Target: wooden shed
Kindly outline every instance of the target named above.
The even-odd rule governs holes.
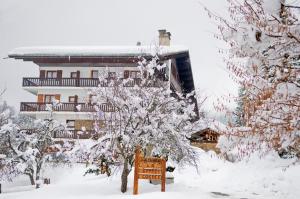
[[[212,150],[218,153],[220,152],[218,148],[216,146],[218,142],[218,139],[220,135],[220,133],[210,128],[206,128],[204,129],[192,134],[190,138],[191,145],[198,147],[206,151]]]

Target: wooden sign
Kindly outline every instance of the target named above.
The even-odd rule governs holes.
[[[150,157],[148,158],[144,158],[141,154],[140,148],[138,146],[135,152],[135,162],[134,179],[134,183],[133,194],[136,195],[138,194],[138,179],[160,180],[161,180],[161,192],[165,192],[166,171],[166,163],[165,159],[159,158]]]

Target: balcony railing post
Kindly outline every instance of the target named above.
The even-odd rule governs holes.
[[[79,87],[80,85],[80,79],[78,78],[76,78],[76,87]]]

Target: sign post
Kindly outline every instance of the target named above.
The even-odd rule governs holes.
[[[135,153],[135,160],[134,179],[134,183],[133,194],[136,195],[138,194],[138,179],[160,180],[161,180],[161,192],[165,192],[166,171],[166,163],[165,159],[159,158],[150,157],[148,158],[144,158],[141,154],[140,147],[137,147]]]

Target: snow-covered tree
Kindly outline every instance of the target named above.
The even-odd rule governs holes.
[[[244,108],[244,102],[246,98],[245,94],[245,90],[242,86],[241,88],[240,86],[237,100],[237,106],[234,112],[234,122],[235,126],[243,126],[245,125],[245,121],[244,117],[245,113]]]
[[[35,118],[32,117],[27,115],[22,114],[18,114],[14,119],[13,122],[18,125],[19,128],[22,129],[32,129],[32,128],[34,125]]]
[[[104,157],[109,162],[119,162],[122,169],[121,182],[121,192],[126,192],[127,188],[127,179],[134,162],[134,155],[136,147],[139,146],[144,150],[146,155],[157,155],[171,159],[182,164],[187,163],[196,164],[194,151],[187,139],[197,126],[197,122],[193,122],[197,116],[195,112],[195,105],[192,100],[194,93],[186,94],[175,93],[170,90],[170,86],[168,81],[163,81],[162,75],[165,64],[159,64],[159,59],[156,55],[152,60],[147,61],[143,59],[139,64],[140,76],[141,80],[139,84],[132,86],[134,80],[129,78],[127,79],[120,78],[112,79],[108,78],[107,70],[100,74],[100,86],[92,90],[90,93],[97,112],[96,116],[95,129],[100,135],[96,145],[91,148],[90,159],[100,159]],[[109,107],[109,112],[103,109],[104,104]]]
[[[6,139],[5,138],[4,129],[11,127],[12,127],[12,122],[14,119],[14,109],[5,102],[7,101],[2,101],[4,102],[0,102],[0,182],[3,181],[11,180],[16,176],[19,174],[16,168],[13,160],[11,156],[9,156],[10,152],[10,150]],[[3,90],[0,94],[0,97],[4,92]]]
[[[1,126],[10,122],[14,119],[15,112],[13,107],[9,106],[6,101],[3,101],[0,105],[0,126]]]
[[[220,34],[215,36],[227,43],[229,47],[228,55],[224,56],[229,70],[236,81],[242,85],[245,89],[246,100],[244,102],[244,107],[245,129],[238,128],[225,133],[239,137],[238,141],[243,145],[247,145],[247,151],[252,150],[261,150],[263,146],[268,149],[296,151],[299,155],[300,147],[300,73],[299,61],[300,57],[300,6],[298,1],[280,0],[244,0],[240,1],[228,0],[229,6],[229,20],[208,10],[207,10],[210,17],[217,21]]]
[[[60,153],[60,145],[54,143],[53,134],[64,129],[64,126],[50,117],[46,120],[35,120],[31,125],[31,130],[21,130],[17,124],[10,122],[2,126],[0,131],[1,139],[5,143],[6,151],[4,155],[6,156],[5,161],[8,166],[14,165],[14,173],[19,173],[24,174],[29,176],[32,185],[36,184],[38,188],[40,183],[41,177],[41,172],[43,168],[45,161],[50,160],[55,157],[56,153]],[[5,167],[8,169],[11,167]]]

